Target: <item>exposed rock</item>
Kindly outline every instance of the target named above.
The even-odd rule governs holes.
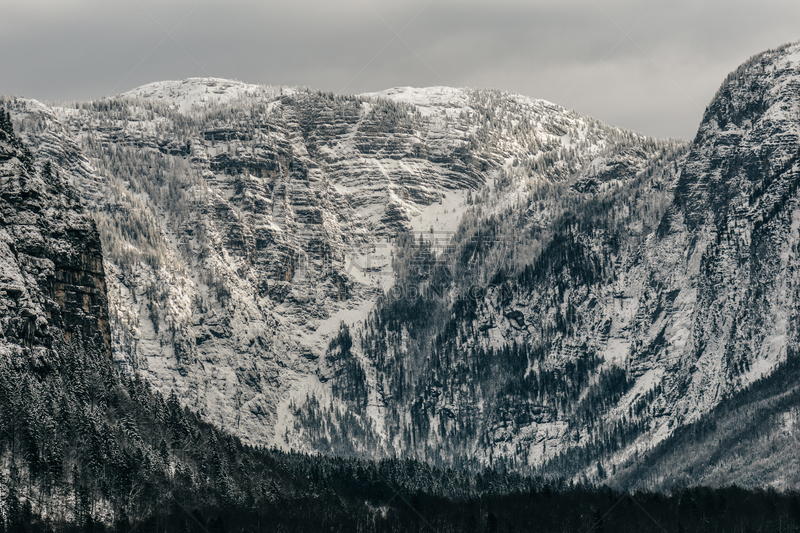
[[[37,372],[49,372],[60,365],[65,347],[110,358],[112,354],[105,280],[100,239],[93,221],[58,173],[48,166],[38,174],[30,164],[30,155],[10,127],[0,130],[0,153],[5,154],[0,166],[0,356],[10,359],[11,365],[28,364]]]

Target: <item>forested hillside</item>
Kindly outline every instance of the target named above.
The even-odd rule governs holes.
[[[201,509],[254,509],[279,493],[314,499],[310,470],[336,461],[283,453],[291,450],[349,459],[333,470],[344,477],[364,459],[413,460],[411,470],[431,468],[444,480],[451,467],[466,472],[458,487],[421,489],[429,497],[464,498],[525,492],[533,481],[517,475],[660,489],[682,484],[794,487],[795,376],[800,290],[800,127],[800,44],[757,54],[728,77],[710,103],[693,142],[658,140],[609,126],[543,101],[491,90],[398,88],[373,94],[343,96],[304,89],[257,86],[210,78],[149,84],[117,97],[66,105],[3,98],[1,170],[0,305],[4,459],[2,473],[34,515],[77,524],[88,515],[105,523],[151,517],[175,494]],[[489,467],[503,486],[475,489],[476,478]],[[297,459],[306,477],[286,477],[278,467]],[[368,499],[337,516],[359,517],[374,505]]]
[[[727,78],[706,111],[696,139],[688,148],[663,144],[645,149],[620,145],[563,179],[528,187],[527,194],[496,200],[506,179],[465,213],[451,241],[444,248],[422,232],[398,239],[394,254],[396,283],[360,328],[350,328],[353,358],[361,365],[343,365],[344,398],[356,410],[364,393],[353,384],[359,375],[371,376],[378,409],[367,410],[396,449],[408,450],[425,460],[466,465],[487,464],[600,481],[623,467],[629,470],[628,482],[635,484],[636,463],[663,440],[673,463],[681,465],[689,440],[666,440],[714,417],[753,385],[792,362],[797,350],[798,244],[798,136],[800,45],[793,44],[755,56]],[[690,483],[765,482],[792,488],[795,472],[779,473],[765,446],[731,421],[729,427],[764,464],[755,470],[730,465],[747,454],[691,457],[698,479],[681,466],[682,480]],[[792,420],[791,389],[773,391],[787,414],[769,414]],[[676,480],[661,470],[646,473],[649,484],[666,487]],[[719,466],[702,469],[704,458]],[[345,353],[334,344],[330,354]]]
[[[123,371],[140,374],[165,396],[174,390],[182,405],[192,406],[207,420],[251,443],[363,457],[389,457],[399,454],[453,463],[454,453],[429,454],[424,448],[437,443],[409,434],[418,430],[402,422],[411,406],[394,402],[389,387],[401,381],[392,373],[406,367],[403,403],[428,385],[415,383],[426,367],[404,353],[381,355],[379,345],[367,356],[359,323],[368,317],[385,290],[410,288],[429,266],[414,264],[426,253],[432,266],[449,260],[457,268],[431,285],[435,297],[425,304],[444,310],[448,305],[441,297],[454,286],[458,289],[493,290],[501,276],[517,277],[570,229],[570,217],[587,210],[581,231],[595,220],[641,240],[664,209],[673,179],[675,159],[684,151],[682,142],[657,140],[609,126],[543,101],[494,91],[443,88],[401,89],[351,97],[298,89],[259,87],[210,78],[152,84],[114,98],[68,106],[46,106],[22,98],[7,102],[23,138],[57,170],[68,174],[96,221],[105,252],[113,358]],[[492,463],[494,453],[526,465],[535,458],[485,435],[486,427],[505,423],[509,417],[478,414],[451,436],[459,456],[471,453],[478,468]],[[492,364],[486,354],[507,351],[524,341],[510,339],[492,344],[470,342],[472,364],[484,367],[479,381],[487,382]],[[487,413],[495,411],[494,391],[471,390],[461,402],[486,402]],[[353,347],[336,353],[341,322],[353,330]],[[438,365],[437,375],[449,373],[459,381],[459,370]],[[508,397],[506,403],[538,401]],[[533,351],[547,350],[541,343],[531,343]],[[446,350],[462,349],[450,339]],[[411,416],[419,422],[421,403]],[[541,379],[560,380],[552,371]]]

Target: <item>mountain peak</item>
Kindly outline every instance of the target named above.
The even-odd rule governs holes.
[[[783,181],[780,177],[792,171],[800,146],[800,42],[786,45],[751,57],[727,77],[706,110],[686,166],[676,190],[690,227],[695,227],[712,215],[720,230],[727,224],[733,210],[752,221],[769,215],[758,211],[774,203],[773,194],[782,195],[777,189]],[[773,191],[762,198],[770,187]]]
[[[252,84],[220,78],[208,77],[200,77],[181,80],[171,80],[149,83],[120,94],[117,98],[141,98],[162,103],[184,112],[197,107],[206,107],[212,104],[223,105],[237,99],[248,97],[274,97],[281,93],[281,88]]]

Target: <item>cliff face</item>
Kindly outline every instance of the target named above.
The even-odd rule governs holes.
[[[11,104],[24,139],[57,170],[66,172],[94,214],[107,255],[112,355],[121,369],[140,373],[163,392],[172,390],[209,420],[254,442],[355,454],[407,454],[442,463],[504,464],[592,477],[628,463],[774,370],[797,346],[798,236],[798,44],[753,58],[728,79],[710,105],[692,146],[647,138],[610,127],[544,102],[492,91],[405,88],[354,97],[202,79],[151,84],[110,100],[53,108],[20,99]]]
[[[15,133],[4,106],[0,106],[0,405],[0,490],[5,494],[0,509],[4,526],[12,530],[25,528],[25,508],[54,520],[77,522],[83,508],[77,501],[78,486],[99,485],[98,457],[110,457],[109,448],[119,449],[118,442],[104,434],[106,451],[98,453],[87,434],[101,426],[108,396],[119,385],[113,372],[108,303],[100,237],[92,219],[65,178],[48,161],[36,160]],[[87,463],[95,465],[90,473]]]
[[[305,90],[259,87],[213,78],[150,84],[116,98],[54,109],[21,99],[11,104],[22,135],[34,151],[70,176],[83,201],[94,214],[105,252],[113,354],[120,368],[144,374],[160,391],[176,390],[182,400],[215,423],[256,443],[283,442],[296,423],[290,404],[304,401],[310,390],[328,399],[332,385],[324,356],[342,321],[353,324],[365,319],[380,294],[395,282],[392,257],[393,239],[409,229],[444,243],[455,231],[462,216],[480,202],[488,213],[519,203],[542,183],[572,183],[573,176],[595,159],[601,162],[619,150],[632,172],[653,162],[670,145],[608,126],[545,102],[497,92],[441,88],[396,90],[347,98]],[[606,173],[597,178],[598,187],[616,183]],[[292,437],[292,445],[308,446]]]
[[[429,251],[423,246],[411,246],[404,256],[417,271],[399,281],[425,289],[446,286],[444,298],[384,301],[357,336],[352,353],[375,383],[373,416],[386,430],[391,446],[431,460],[494,462],[538,466],[559,475],[598,476],[598,462],[606,472],[631,463],[682,427],[701,420],[796,354],[800,225],[798,186],[800,44],[756,56],[731,75],[710,104],[689,153],[666,153],[652,161],[636,156],[637,149],[617,150],[597,158],[567,179],[568,190],[535,190],[522,201],[487,214],[470,215],[442,260],[432,267],[419,260]],[[356,408],[360,389],[350,384],[342,396]],[[330,352],[337,362],[343,352],[336,344]],[[349,384],[358,372],[353,371],[338,379]],[[314,420],[317,415],[311,409],[302,415]]]
[[[35,171],[31,155],[17,139],[9,122],[5,120],[0,135],[0,348],[3,355],[23,364],[27,361],[36,371],[47,372],[60,364],[64,346],[111,358],[111,340],[100,238],[92,219],[60,176],[49,167],[39,174]]]
[[[694,285],[692,327],[683,347],[682,373],[690,383],[678,402],[682,411],[691,412],[693,404],[708,405],[768,373],[797,346],[798,262],[798,171],[800,99],[797,90],[800,79],[800,45],[796,44],[755,56],[728,77],[707,109],[676,189],[675,209],[664,225],[664,231],[687,233],[687,266]]]

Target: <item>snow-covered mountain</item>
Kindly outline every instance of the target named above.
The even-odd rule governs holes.
[[[150,84],[109,100],[56,106],[18,98],[5,102],[40,167],[50,160],[52,171],[69,178],[97,223],[104,249],[112,354],[120,369],[144,375],[158,391],[171,392],[207,419],[251,442],[340,454],[409,455],[444,464],[500,464],[577,476],[602,477],[634,461],[786,361],[796,345],[798,206],[797,193],[799,44],[756,56],[728,78],[708,108],[694,143],[649,138],[606,125],[543,101],[495,91],[444,88],[402,88],[356,96],[340,96],[296,88],[266,87],[208,78]]]
[[[410,273],[402,281],[428,288],[442,283],[450,289],[444,297],[412,302],[386,299],[371,318],[350,351],[376,369],[386,427],[394,429],[392,445],[432,461],[476,460],[487,465],[498,461],[518,467],[534,465],[552,473],[597,478],[631,465],[678,429],[705,419],[717,406],[736,397],[792,359],[797,343],[799,206],[798,195],[800,43],[756,56],[730,76],[710,104],[688,155],[677,150],[650,165],[643,157],[634,165],[629,159],[640,147],[614,151],[574,173],[569,189],[539,190],[490,214],[470,214],[441,262],[422,275]],[[786,478],[774,467],[755,482],[785,484]],[[747,480],[715,474],[714,483]]]
[[[371,95],[343,97],[300,89],[259,87],[213,78],[151,84],[112,99],[61,107],[20,99],[9,102],[22,136],[38,155],[69,175],[96,219],[106,253],[114,357],[120,366],[145,374],[160,391],[175,390],[181,399],[215,423],[259,444],[286,440],[292,425],[290,404],[305,400],[309,390],[330,398],[324,355],[341,322],[354,324],[366,317],[380,294],[393,283],[392,242],[401,231],[411,230],[447,239],[476,201],[495,211],[518,202],[542,183],[565,183],[595,160],[624,146],[635,166],[671,146],[584,118],[549,103],[497,92],[442,88],[393,90]],[[290,435],[292,445],[303,444]]]

